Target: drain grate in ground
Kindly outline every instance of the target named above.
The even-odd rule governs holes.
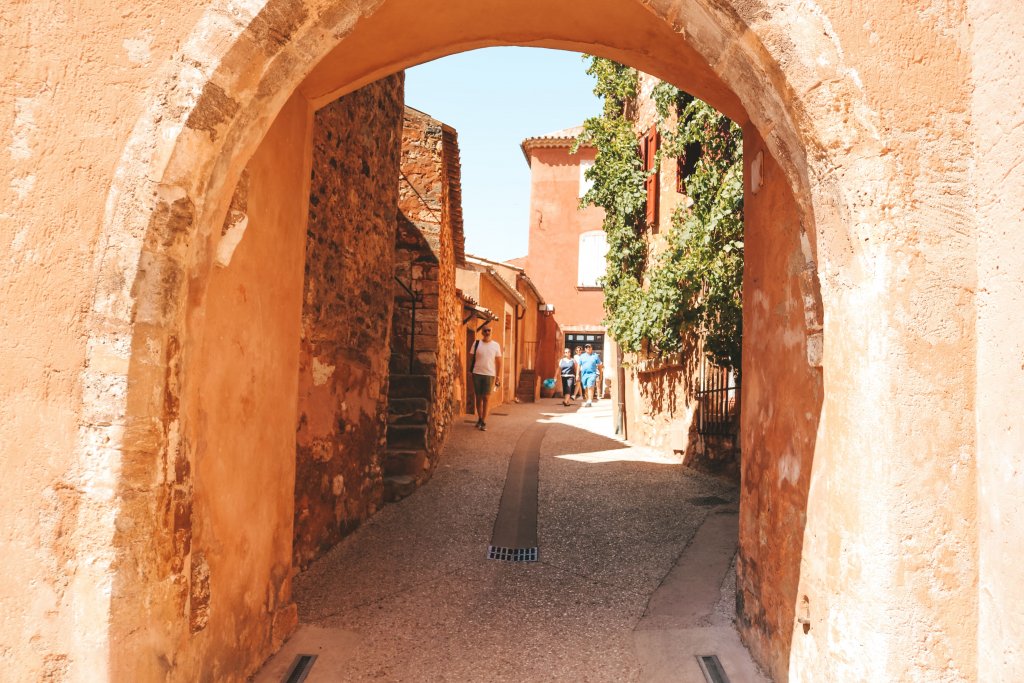
[[[546,424],[535,424],[528,427],[520,434],[511,456],[490,542],[488,548],[488,559],[518,562],[537,562],[539,544],[537,530],[539,460],[540,446],[547,428]]]
[[[716,655],[697,655],[698,663],[708,683],[729,683],[729,680],[719,659]]]
[[[307,677],[317,657],[316,655],[301,654],[296,656],[295,660],[282,682],[283,683],[302,683]]]
[[[495,412],[491,411],[490,415],[497,416],[508,416],[509,414],[510,413],[502,412]]]
[[[538,561],[538,548],[509,548],[492,546],[489,546],[488,559],[515,562],[534,562]]]
[[[729,501],[717,496],[699,496],[691,498],[687,501],[691,504],[699,506],[711,506],[727,504],[731,501]]]

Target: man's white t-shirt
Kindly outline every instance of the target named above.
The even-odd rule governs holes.
[[[496,370],[495,359],[502,356],[500,345],[497,341],[485,341],[481,340],[476,344],[475,361],[472,372],[475,374],[489,376],[496,376]]]

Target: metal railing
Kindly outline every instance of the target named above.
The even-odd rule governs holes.
[[[423,300],[420,292],[417,292],[412,289],[414,282],[411,275],[409,285],[404,284],[396,275],[394,279],[408,295],[408,300],[411,304],[409,343],[409,375],[414,374],[416,313],[417,303]]]
[[[702,435],[716,435],[733,436],[736,431],[736,423],[738,404],[739,388],[735,380],[735,373],[730,369],[716,366],[704,358],[701,363],[696,394],[697,404],[697,432]]]

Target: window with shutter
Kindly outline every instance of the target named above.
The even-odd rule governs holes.
[[[659,139],[656,126],[652,126],[643,140],[642,146],[644,150],[643,154],[644,170],[649,171],[655,171],[647,176],[645,180],[645,186],[647,198],[646,203],[646,221],[652,232],[658,233],[659,178],[660,174],[656,167],[657,152]]]
[[[584,288],[599,287],[598,279],[603,276],[606,266],[606,255],[608,250],[606,236],[603,230],[584,232],[579,238],[578,265],[578,287]]]
[[[684,155],[677,159],[677,192],[685,195],[685,180],[695,172],[696,166],[702,152],[702,145],[698,142],[691,142],[686,145],[684,151]]]
[[[580,168],[579,197],[582,198],[593,186],[593,180],[586,178],[586,172],[593,167],[595,162],[592,160],[584,160],[580,162]]]

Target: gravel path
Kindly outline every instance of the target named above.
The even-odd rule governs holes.
[[[557,400],[502,406],[490,417],[487,433],[474,430],[471,419],[457,419],[434,478],[409,498],[387,507],[294,581],[302,628],[333,634],[345,659],[319,680],[374,681],[636,681],[640,675],[631,635],[649,600],[709,511],[690,499],[715,495],[733,503],[739,494],[731,484],[693,472],[648,450],[626,446],[611,434],[611,402],[603,401],[593,408],[563,408]],[[540,453],[539,530],[540,562],[511,563],[486,560],[486,553],[510,455],[521,430],[538,419],[550,422]],[[318,680],[315,667],[309,683]]]

